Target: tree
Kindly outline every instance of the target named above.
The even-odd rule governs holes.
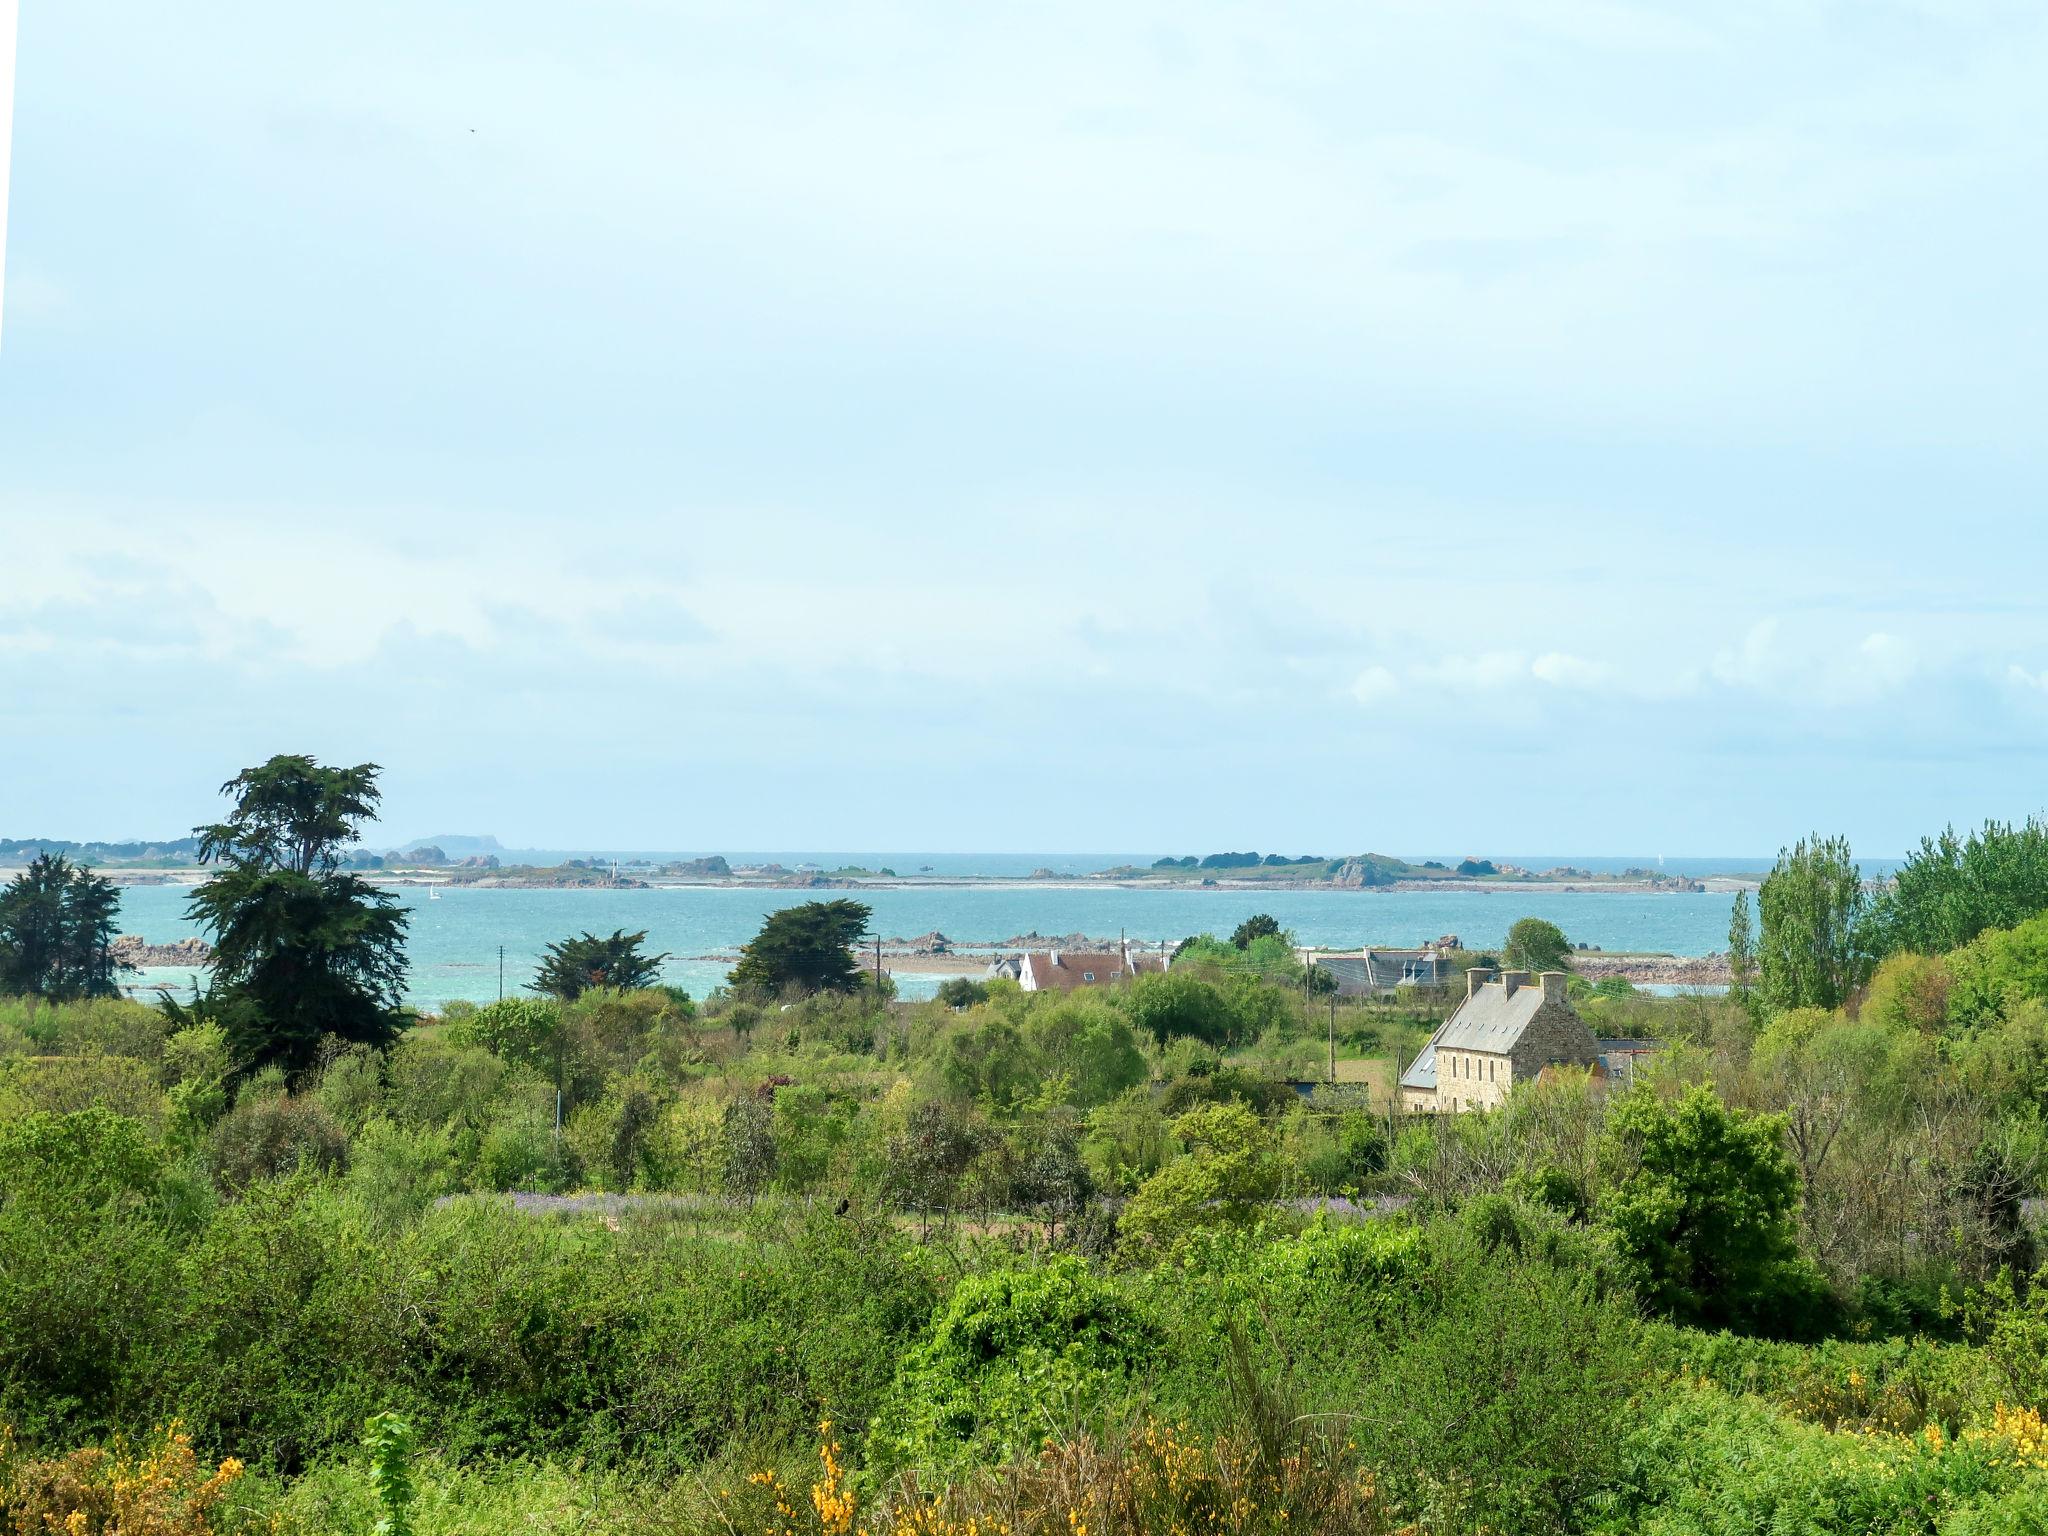
[[[1263,937],[1282,935],[1282,930],[1276,918],[1268,914],[1260,913],[1248,918],[1239,924],[1231,935],[1230,943],[1240,951],[1248,950],[1254,941]]]
[[[1175,1037],[1186,1036],[1211,1045],[1229,1044],[1235,1034],[1237,1020],[1220,988],[1177,968],[1163,973],[1142,973],[1116,997],[1136,1028],[1148,1033],[1162,1046]]]
[[[1564,933],[1556,924],[1540,918],[1526,917],[1515,922],[1509,930],[1503,956],[1506,969],[1536,972],[1567,970],[1571,963],[1571,946]]]
[[[935,994],[936,1001],[946,1007],[959,1010],[986,1002],[989,996],[988,983],[963,976],[955,976],[942,981]]]
[[[35,995],[54,1000],[118,996],[116,973],[122,967],[111,953],[119,895],[111,882],[69,862],[64,856],[43,854],[0,892],[0,995]]]
[[[1172,1130],[1187,1150],[1146,1181],[1127,1204],[1119,1225],[1129,1241],[1154,1247],[1173,1247],[1200,1226],[1248,1224],[1278,1192],[1281,1170],[1272,1135],[1258,1115],[1241,1103],[1228,1101],[1203,1105],[1175,1119]]]
[[[566,1099],[581,1063],[581,1044],[563,1008],[549,999],[512,997],[497,1000],[452,1028],[450,1038],[461,1043],[480,1045],[502,1060],[534,1069]]]
[[[1798,1260],[1792,1225],[1799,1189],[1797,1174],[1783,1146],[1784,1118],[1730,1109],[1704,1084],[1675,1101],[1664,1101],[1648,1088],[1636,1088],[1614,1103],[1598,1156],[1607,1182],[1596,1201],[1597,1214],[1613,1235],[1617,1251],[1634,1271],[1644,1298],[1678,1320],[1721,1327],[1769,1320],[1775,1304],[1809,1290],[1811,1282]],[[1797,1331],[1797,1318],[1780,1316],[1776,1321]]]
[[[809,902],[770,913],[755,938],[742,948],[741,957],[730,976],[732,985],[774,993],[793,986],[806,991],[852,992],[861,985],[861,973],[851,949],[868,926],[872,908],[849,899],[822,902]]]
[[[1781,852],[1776,865],[1760,887],[1758,902],[1761,936],[1758,951],[1761,996],[1774,1012],[1800,1007],[1830,1009],[1840,1006],[1868,974],[1865,923],[1868,903],[1860,872],[1844,838],[1823,839],[1816,834]]]
[[[886,1149],[888,1183],[894,1193],[919,1211],[923,1228],[927,1233],[933,1211],[952,1209],[960,1180],[973,1160],[981,1142],[971,1121],[942,1102],[931,1101],[918,1105],[909,1115],[903,1136],[890,1139]]]
[[[588,932],[549,945],[530,989],[571,1002],[590,989],[634,990],[652,986],[659,978],[661,962],[669,957],[666,952],[648,957],[639,952],[646,935],[644,930],[629,935],[617,929],[604,939]]]
[[[281,755],[240,774],[221,788],[235,803],[226,821],[197,828],[201,860],[222,867],[191,896],[187,913],[212,935],[215,979],[205,1008],[226,1025],[241,1070],[276,1064],[297,1075],[312,1067],[324,1036],[381,1048],[397,1038],[405,1023],[400,1007],[405,972],[404,941],[408,918],[394,898],[337,867],[342,851],[375,816],[377,764],[325,768],[309,756]]]
[[[722,1117],[723,1181],[727,1194],[743,1200],[750,1209],[763,1188],[772,1180],[776,1168],[777,1150],[773,1134],[773,1109],[769,1102],[751,1094],[737,1097],[728,1104]]]
[[[1933,956],[1959,947],[1991,928],[2011,928],[2048,908],[2048,824],[2032,817],[2021,827],[1989,820],[1981,830],[1960,841],[1951,827],[1935,838],[1925,838],[1875,904],[1872,915],[1880,952],[1912,951]]]
[[[1756,979],[1756,949],[1747,891],[1738,891],[1732,909],[1729,932],[1729,956],[1732,996],[1747,1006]]]

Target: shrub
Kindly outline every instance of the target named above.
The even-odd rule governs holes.
[[[1158,1333],[1113,1281],[1092,1273],[1078,1257],[1062,1256],[1033,1269],[1003,1269],[962,1279],[932,1323],[927,1336],[904,1353],[886,1410],[873,1421],[871,1444],[880,1466],[958,1466],[968,1450],[998,1460],[1037,1451],[1042,1445],[1098,1418],[1104,1405],[1160,1344]]]
[[[1782,1145],[1783,1120],[1729,1109],[1704,1085],[1669,1103],[1642,1086],[1613,1105],[1599,1155],[1607,1183],[1598,1196],[1597,1211],[1647,1300],[1678,1319],[1810,1334],[1819,1328],[1826,1290],[1796,1249],[1791,1219],[1798,1192],[1797,1176]]]
[[[1145,1182],[1125,1207],[1120,1223],[1127,1242],[1152,1251],[1173,1247],[1199,1226],[1242,1225],[1254,1218],[1277,1191],[1281,1172],[1270,1132],[1254,1113],[1239,1103],[1208,1104],[1178,1118],[1172,1131],[1188,1150]]]
[[[208,1156],[217,1181],[227,1190],[238,1192],[258,1180],[289,1173],[302,1166],[323,1170],[339,1168],[347,1161],[348,1139],[317,1099],[284,1095],[259,1094],[245,1097],[213,1129]]]
[[[230,1457],[210,1472],[200,1466],[189,1437],[176,1425],[160,1432],[139,1456],[118,1442],[111,1451],[88,1447],[51,1460],[16,1459],[4,1429],[0,1429],[0,1512],[10,1532],[23,1536],[64,1533],[70,1536],[208,1536],[225,1529],[223,1502],[243,1473],[243,1463]]]

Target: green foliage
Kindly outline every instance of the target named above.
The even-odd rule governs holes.
[[[974,1125],[957,1109],[941,1102],[926,1102],[911,1111],[901,1135],[891,1138],[886,1152],[888,1189],[896,1198],[928,1220],[933,1213],[950,1211],[956,1204],[960,1182],[974,1160],[981,1143]]]
[[[1082,1260],[1066,1255],[1031,1269],[1002,1269],[963,1278],[936,1315],[927,1335],[904,1353],[886,1410],[874,1419],[870,1440],[882,1467],[957,1465],[969,1449],[993,1461],[1034,1453],[1044,1444],[1085,1424],[1114,1386],[1143,1366],[1160,1343],[1159,1334],[1113,1281],[1093,1274]]]
[[[1125,1208],[1120,1225],[1127,1242],[1154,1251],[1176,1247],[1198,1228],[1210,1225],[1243,1225],[1253,1221],[1278,1190],[1281,1172],[1271,1133],[1258,1116],[1239,1102],[1207,1103],[1175,1119],[1171,1131],[1186,1149],[1185,1155],[1165,1165],[1141,1186]]]
[[[2048,909],[2048,823],[2032,817],[2021,826],[1988,821],[1981,831],[1959,840],[1952,827],[1923,841],[1880,896],[1873,914],[1882,952],[1909,951],[1932,955],[1958,948],[1991,929],[2016,927]]]
[[[627,934],[622,929],[602,938],[588,932],[549,944],[529,989],[571,1003],[593,989],[624,991],[651,987],[659,979],[661,963],[668,954],[646,955],[641,952],[645,931]]]
[[[1135,1027],[1162,1045],[1175,1038],[1189,1038],[1211,1045],[1228,1044],[1239,1036],[1238,1024],[1220,987],[1178,968],[1166,972],[1141,974],[1118,992],[1116,999]]]
[[[1945,1003],[1950,1024],[1965,1029],[1979,1027],[2010,1015],[2028,1001],[2048,1000],[2048,914],[2009,929],[1986,932],[1945,958],[1950,981]]]
[[[1359,1434],[1400,1506],[1419,1515],[1423,1530],[1527,1532],[1570,1529],[1582,1523],[1621,1465],[1642,1372],[1626,1300],[1605,1291],[1593,1273],[1540,1258],[1517,1259],[1496,1221],[1494,1243],[1447,1228],[1433,1234],[1431,1261],[1382,1346],[1387,1353],[1367,1377],[1353,1406]]]
[[[861,984],[861,973],[851,951],[871,919],[871,908],[859,902],[841,899],[805,903],[768,914],[759,933],[742,950],[740,960],[731,973],[731,985],[773,994],[786,990],[851,992]]]
[[[989,997],[988,983],[963,976],[948,978],[941,982],[936,992],[936,1000],[943,1006],[954,1009],[964,1009],[987,1001]]]
[[[291,1096],[280,1093],[248,1092],[213,1129],[207,1156],[217,1181],[228,1191],[242,1190],[258,1180],[277,1177],[305,1167],[323,1170],[343,1167],[348,1157],[348,1139],[316,1098]]]
[[[1242,921],[1232,933],[1229,941],[1232,946],[1241,951],[1248,950],[1254,941],[1262,938],[1283,936],[1281,927],[1276,918],[1262,912]]]
[[[562,1006],[551,999],[502,998],[448,1029],[452,1041],[479,1045],[504,1061],[530,1069],[555,1086],[565,1090],[573,1075],[577,1046]]]
[[[35,1113],[0,1123],[0,1201],[9,1206],[31,1206],[83,1211],[97,1209],[124,1196],[144,1196],[154,1189],[164,1163],[160,1150],[140,1123],[98,1107],[63,1114]]]
[[[1572,948],[1561,928],[1545,919],[1529,917],[1517,920],[1509,930],[1503,953],[1503,967],[1537,973],[1570,969]]]
[[[1811,1332],[1819,1282],[1798,1259],[1792,1217],[1798,1195],[1797,1175],[1781,1144],[1783,1121],[1725,1107],[1708,1087],[1699,1087],[1669,1102],[1645,1087],[1629,1092],[1610,1109],[1600,1153],[1605,1182],[1596,1209],[1647,1300],[1668,1315],[1708,1325]]]
[[[1760,887],[1758,963],[1762,1000],[1774,1010],[1808,1007],[1840,1007],[1868,973],[1867,899],[1860,872],[1844,838],[1823,839],[1816,834],[1781,852],[1774,868]]]
[[[1877,966],[1857,1015],[1888,1030],[1909,1030],[1928,1035],[1942,1032],[1948,1017],[1951,976],[1946,959],[1896,952]]]
[[[117,966],[111,951],[120,896],[112,883],[58,855],[42,854],[0,891],[0,995],[33,995],[55,1000],[118,996]]]
[[[1732,907],[1728,940],[1731,992],[1746,1003],[1756,983],[1757,971],[1756,942],[1747,890],[1738,890]]]
[[[227,821],[199,829],[202,858],[221,867],[191,897],[187,912],[213,936],[213,991],[189,1022],[220,1022],[226,1029],[242,1070],[278,1064],[297,1076],[311,1067],[325,1036],[380,1047],[395,1039],[405,1023],[400,1011],[407,915],[393,897],[336,868],[340,852],[375,815],[377,765],[328,769],[303,756],[280,756],[242,773],[222,788],[236,803]]]
[[[743,1095],[728,1103],[722,1117],[722,1178],[725,1191],[750,1206],[772,1179],[776,1170],[777,1148],[773,1132],[773,1115],[770,1105],[755,1095]]]
[[[412,1474],[412,1460],[416,1441],[412,1425],[396,1414],[386,1411],[371,1416],[365,1424],[365,1446],[368,1451],[372,1483],[382,1513],[374,1528],[374,1536],[412,1536],[413,1528],[410,1512],[416,1492]]]

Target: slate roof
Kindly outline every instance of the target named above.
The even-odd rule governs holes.
[[[1436,1051],[1438,1047],[1504,1055],[1511,1053],[1526,1028],[1543,1004],[1544,994],[1540,981],[1532,979],[1519,985],[1511,996],[1498,980],[1478,986],[1432,1036],[1399,1080],[1404,1088],[1432,1090],[1436,1087]]]
[[[1358,956],[1318,957],[1314,963],[1329,972],[1337,982],[1340,995],[1355,995],[1370,990],[1390,990],[1407,981],[1412,973],[1425,974],[1430,981],[1442,980],[1441,960],[1437,951],[1426,949],[1394,949],[1375,947]]]
[[[1497,981],[1478,986],[1434,1036],[1432,1043],[1453,1049],[1506,1055],[1511,1052],[1545,1000],[1541,985],[1533,981],[1522,983],[1510,996],[1506,987]]]
[[[1436,1037],[1432,1036],[1403,1073],[1399,1083],[1402,1087],[1431,1091],[1435,1089],[1437,1080],[1435,1054]]]

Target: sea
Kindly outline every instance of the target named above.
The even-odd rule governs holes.
[[[1656,893],[1547,889],[1413,891],[1081,887],[1021,882],[999,884],[906,886],[847,891],[703,886],[626,889],[505,889],[392,887],[409,914],[407,999],[418,1008],[518,994],[530,981],[547,944],[577,933],[645,932],[647,949],[667,953],[663,979],[700,996],[722,983],[736,951],[774,910],[813,899],[851,897],[873,908],[872,931],[887,940],[940,932],[959,947],[984,946],[1021,934],[1117,936],[1154,943],[1206,932],[1225,935],[1253,913],[1268,912],[1304,946],[1416,945],[1454,934],[1469,948],[1495,948],[1519,917],[1543,917],[1559,925],[1571,941],[1605,949],[1703,955],[1725,949],[1733,898],[1730,893]],[[158,944],[204,933],[185,915],[189,886],[124,886],[119,928]],[[762,855],[793,869],[806,862],[831,869],[852,863],[910,874],[931,863],[935,874],[1003,874],[994,857],[949,856],[954,869],[937,869],[937,856],[874,854]],[[1039,867],[1078,875],[1136,859],[1024,856],[1024,875]],[[1516,858],[1523,867],[1656,868],[1657,859]],[[1767,868],[1769,861],[1670,859],[1665,871],[1701,875]],[[186,990],[196,979],[187,971],[152,970],[129,978],[131,985]],[[910,997],[931,995],[941,977],[899,975],[899,992]]]

